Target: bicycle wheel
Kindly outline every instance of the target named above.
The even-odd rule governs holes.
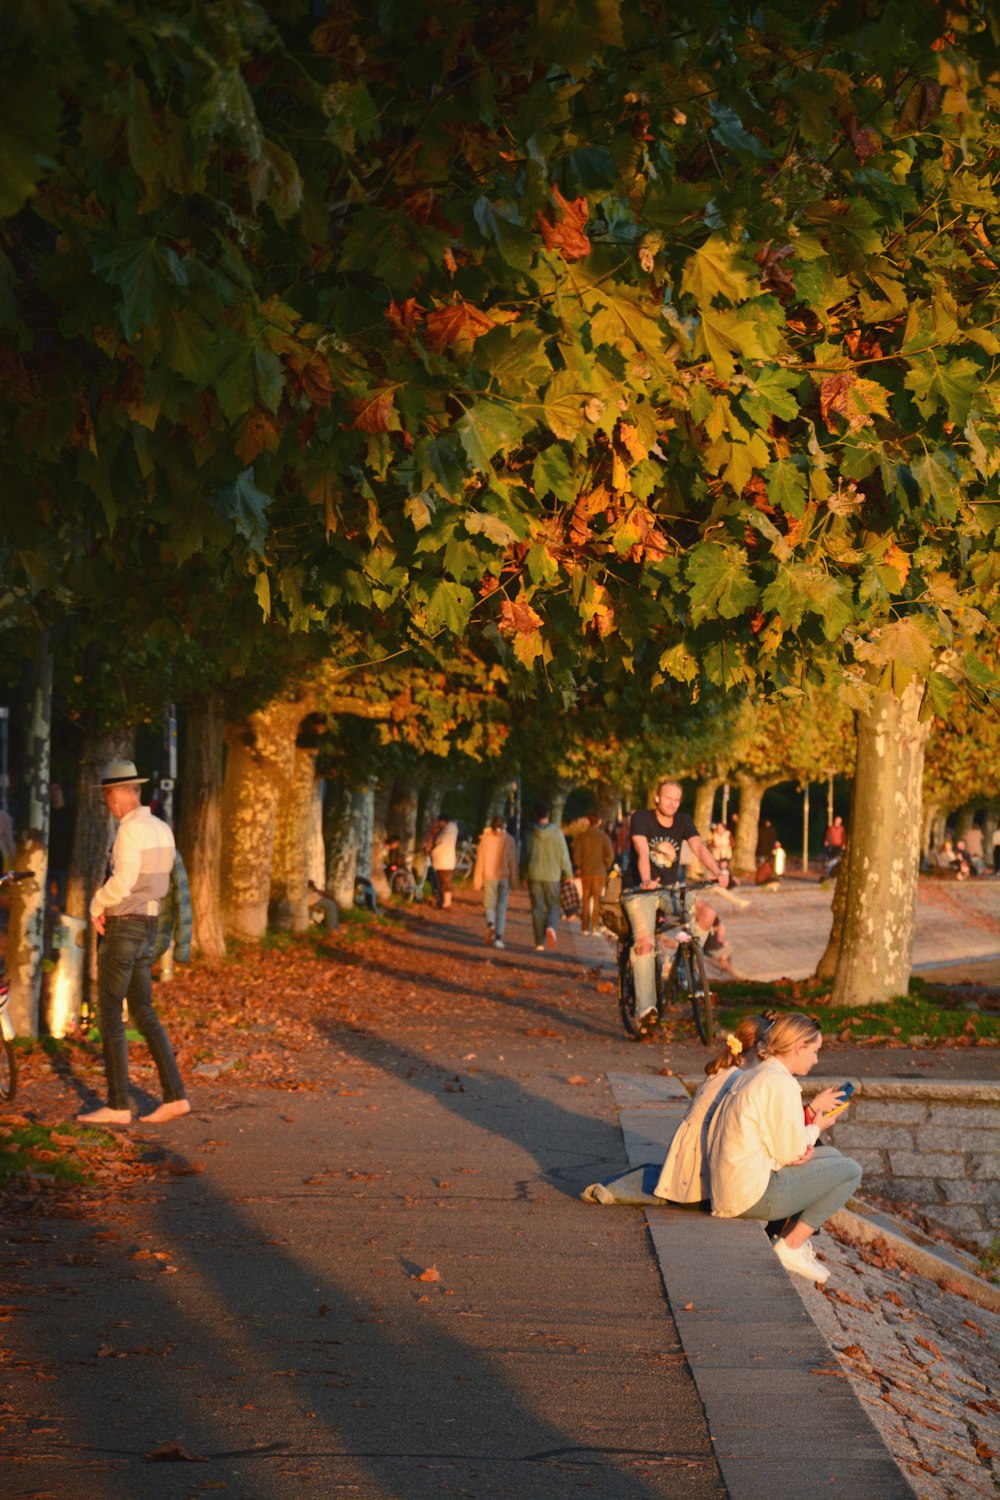
[[[697,942],[692,941],[687,947],[687,959],[689,978],[689,997],[698,1034],[703,1043],[710,1044],[714,1035],[714,1020],[711,991],[708,983],[702,950]]]
[[[620,938],[618,948],[618,994],[619,1008],[623,1026],[628,1036],[637,1040],[642,1036],[637,1014],[634,978],[631,962],[631,942]]]
[[[11,1042],[5,1037],[0,1037],[0,1102],[10,1102],[15,1098],[17,1085],[17,1068],[16,1059]]]

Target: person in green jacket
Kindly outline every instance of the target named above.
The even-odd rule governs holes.
[[[539,801],[534,808],[534,822],[528,833],[525,871],[529,892],[536,951],[544,951],[545,947],[554,948],[557,942],[556,928],[559,920],[561,881],[572,878],[573,872],[566,840],[561,830],[550,823],[550,805]]]

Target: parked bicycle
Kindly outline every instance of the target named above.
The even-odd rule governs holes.
[[[713,880],[675,887],[682,895],[684,917],[671,919],[661,910],[657,915],[654,943],[656,1009],[656,1025],[661,1020],[666,1009],[687,999],[690,1004],[697,1031],[702,1043],[710,1043],[714,1035],[713,1003],[706,972],[703,950],[692,930],[696,892],[716,885]],[[638,1039],[649,1029],[639,1025],[632,961],[633,935],[624,908],[617,952],[619,1008],[624,1029],[629,1036]],[[676,946],[665,973],[661,937],[669,932]],[[623,908],[639,891],[625,891],[622,896]]]
[[[15,1034],[9,1015],[9,981],[0,973],[0,1102],[8,1103],[15,1098],[17,1087],[17,1063],[13,1043]],[[0,876],[0,888],[34,878],[31,871],[13,871]]]

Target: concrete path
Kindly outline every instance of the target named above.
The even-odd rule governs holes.
[[[798,979],[811,976],[825,947],[830,927],[833,886],[787,877],[777,890],[741,884],[733,894],[733,902],[720,898],[716,903],[725,923],[734,971],[743,977],[764,981],[782,978]],[[1000,955],[1000,880],[991,877],[959,883],[923,878],[919,884],[913,955],[914,971],[920,973],[948,964],[996,963]]]

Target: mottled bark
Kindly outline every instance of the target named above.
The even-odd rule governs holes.
[[[276,813],[275,837],[270,886],[269,916],[272,925],[278,929],[301,933],[308,930],[309,918],[306,896],[308,873],[309,826],[315,787],[315,750],[295,746],[290,776],[281,784]]]
[[[391,784],[375,784],[372,808],[372,833],[370,878],[379,896],[384,899],[388,898],[390,890],[385,871],[385,846],[387,837],[388,817],[391,795]]]
[[[832,980],[835,973],[842,941],[847,901],[848,879],[848,852],[851,843],[849,838],[837,869],[832,902],[832,924],[826,947],[817,965],[814,977],[818,980]]]
[[[242,724],[226,728],[227,754],[222,803],[221,901],[224,931],[228,935],[247,940],[258,940],[266,932],[279,798],[295,774],[297,730],[310,705],[303,702],[276,700]]]
[[[224,748],[224,723],[219,696],[214,694],[191,700],[187,706],[181,778],[181,814],[178,843],[190,884],[193,917],[192,950],[199,957],[211,963],[220,961],[225,955],[221,903],[222,805]]]
[[[708,845],[716,790],[721,783],[721,778],[699,782],[696,788],[693,815],[693,819],[700,835]],[[702,879],[709,873],[693,855],[687,869],[691,879]]]
[[[413,855],[416,848],[418,801],[418,789],[416,783],[408,778],[399,778],[392,784],[387,815],[387,835],[400,841],[401,855]]]
[[[621,789],[604,783],[599,783],[595,789],[594,798],[595,806],[604,822],[616,822],[621,818],[624,801]]]
[[[372,874],[374,826],[375,784],[370,782],[366,787],[356,790],[352,797],[352,822],[356,853],[356,873],[357,877],[371,880]],[[353,904],[353,889],[351,899]]]
[[[913,681],[902,695],[880,694],[869,711],[858,715],[857,759],[852,806],[852,841],[846,858],[848,889],[843,933],[832,995],[833,1004],[852,1006],[881,1002],[908,992],[919,858],[922,768],[929,723],[920,723],[921,685]]]
[[[31,871],[36,879],[15,885],[11,903],[6,950],[6,964],[10,987],[10,1017],[17,1034],[34,1036],[38,1033],[44,944],[44,923],[48,854],[51,713],[52,701],[52,658],[47,638],[40,641],[32,667],[26,711],[24,743],[24,781],[28,795],[27,824],[18,838],[15,869]]]
[[[939,819],[940,806],[936,803],[931,803],[924,806],[922,819],[921,842],[921,853],[924,858],[929,857],[932,849],[935,845],[934,832]]]
[[[341,909],[350,909],[353,905],[355,880],[357,869],[357,835],[353,817],[353,801],[351,791],[344,783],[331,780],[327,783],[323,806],[323,835],[326,854],[326,888]]]
[[[553,825],[561,828],[564,816],[566,802],[575,785],[573,782],[560,780],[552,785],[550,795],[550,820]],[[529,815],[533,820],[533,812],[529,809]]]
[[[772,786],[778,784],[776,780],[762,780],[745,773],[738,773],[734,780],[739,790],[739,815],[734,843],[733,866],[738,874],[752,874],[756,868],[756,852],[763,795]]]

